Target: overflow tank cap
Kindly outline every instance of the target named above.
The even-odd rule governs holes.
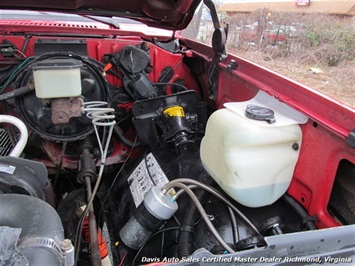
[[[254,120],[265,121],[271,124],[276,122],[275,115],[274,111],[268,108],[256,105],[247,105],[246,108],[245,112],[245,116],[249,118]]]

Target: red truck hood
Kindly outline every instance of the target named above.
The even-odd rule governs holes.
[[[0,3],[0,9],[4,8],[9,9],[57,11],[64,12],[105,16],[115,16],[131,18],[142,22],[150,26],[173,30],[180,30],[186,28],[193,16],[196,9],[201,1],[202,0],[131,0],[127,1],[87,0],[64,0],[60,1],[44,0],[20,0],[16,1],[10,0],[2,0]]]

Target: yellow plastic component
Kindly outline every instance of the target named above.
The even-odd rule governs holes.
[[[181,106],[174,106],[170,107],[164,110],[163,112],[166,117],[185,117],[184,110]]]

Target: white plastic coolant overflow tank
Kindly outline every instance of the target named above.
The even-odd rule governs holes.
[[[238,202],[249,207],[259,207],[272,204],[286,192],[290,184],[301,147],[302,134],[299,124],[307,122],[307,117],[263,92],[259,91],[253,99],[245,102],[225,103],[225,108],[218,110],[211,115],[208,121],[205,134],[200,147],[201,160],[206,170],[215,180],[226,193]]]

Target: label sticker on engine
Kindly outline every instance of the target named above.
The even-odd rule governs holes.
[[[131,193],[136,207],[138,207],[143,200],[146,193],[150,190],[153,185],[157,186],[161,188],[169,182],[169,181],[165,174],[161,168],[153,155],[150,152],[140,163],[132,173],[127,180],[130,187]]]
[[[7,173],[12,175],[16,169],[16,167],[11,165],[8,165],[0,164],[0,172],[2,172]]]

